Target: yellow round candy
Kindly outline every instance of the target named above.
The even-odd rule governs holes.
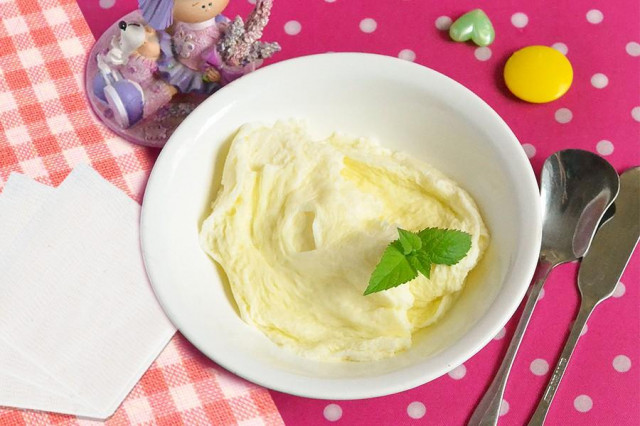
[[[534,103],[543,103],[556,100],[566,93],[572,84],[573,76],[573,70],[570,62],[564,55],[555,49],[545,46],[529,46],[516,51],[508,60],[504,69],[504,78],[507,86],[514,95],[523,100]]]

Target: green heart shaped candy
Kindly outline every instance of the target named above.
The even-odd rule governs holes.
[[[464,42],[470,39],[479,46],[488,46],[495,40],[495,32],[492,23],[486,14],[480,9],[475,9],[459,17],[451,26],[449,30],[449,34],[452,40],[459,42]]]

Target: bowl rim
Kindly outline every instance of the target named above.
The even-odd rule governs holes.
[[[317,54],[294,58],[271,64],[229,84],[207,99],[192,112],[175,131],[159,155],[149,177],[142,205],[140,229],[142,256],[153,291],[167,316],[184,336],[206,356],[227,370],[249,381],[273,390],[303,397],[333,400],[348,400],[370,398],[388,395],[414,388],[442,376],[472,357],[489,343],[513,315],[526,294],[537,264],[542,234],[541,204],[537,180],[528,159],[515,135],[499,114],[477,95],[463,85],[431,68],[389,56],[355,52]],[[196,123],[205,112],[211,116],[226,109],[225,99],[234,92],[266,76],[296,68],[300,66],[310,66],[319,62],[333,62],[343,67],[367,61],[371,66],[392,67],[399,71],[404,67],[419,69],[428,78],[436,78],[465,96],[470,109],[481,112],[491,119],[490,126],[502,136],[511,160],[518,163],[513,169],[520,171],[515,180],[516,187],[531,204],[530,209],[521,209],[528,226],[523,230],[524,238],[518,242],[517,252],[511,263],[512,274],[505,277],[522,283],[505,296],[500,289],[489,308],[468,331],[442,352],[460,349],[449,356],[440,368],[428,370],[415,365],[372,377],[327,379],[309,377],[282,371],[274,373],[237,365],[232,358],[221,358],[203,348],[185,324],[180,313],[173,309],[170,298],[164,292],[160,282],[165,282],[160,266],[152,260],[159,249],[158,237],[152,228],[154,210],[162,205],[162,177],[171,166],[170,158],[178,152],[185,137],[193,138],[192,123]],[[499,311],[491,308],[498,302],[500,306]]]

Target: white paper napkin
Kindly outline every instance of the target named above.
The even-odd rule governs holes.
[[[106,418],[112,414],[176,331],[160,308],[149,285],[142,261],[139,243],[139,205],[103,179],[89,166],[78,166],[51,196],[47,199],[0,259],[0,338],[8,342],[28,361],[43,368],[60,383],[74,395],[79,395],[95,410],[89,417]]]
[[[85,416],[97,411],[80,402],[82,398],[71,393],[64,385],[59,382],[43,369],[25,360],[10,342],[0,338],[0,404],[14,407],[48,411],[61,410],[65,412],[74,412]],[[34,214],[40,207],[54,192],[54,188],[36,182],[25,176],[13,173],[9,178],[0,197],[0,258],[5,257],[7,249],[32,218]]]
[[[55,192],[54,188],[39,183],[26,176],[16,173],[12,173],[6,183],[2,193],[0,195],[0,253],[4,253],[11,244],[15,238],[45,201]]]

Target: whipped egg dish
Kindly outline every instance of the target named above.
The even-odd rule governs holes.
[[[489,242],[489,235],[475,202],[467,192],[434,168],[403,153],[393,152],[365,139],[335,134],[324,140],[314,140],[301,122],[279,122],[272,126],[244,125],[234,138],[223,171],[221,188],[213,204],[211,215],[201,224],[200,245],[225,271],[242,319],[262,332],[274,342],[312,359],[325,360],[372,361],[392,356],[411,347],[413,333],[438,321],[448,310],[464,286],[467,275],[478,263]],[[434,265],[429,278],[421,275],[404,285],[364,296],[370,276],[386,247],[397,238],[399,228],[414,231],[430,227],[460,230],[471,235],[471,248],[463,259],[453,266]]]

